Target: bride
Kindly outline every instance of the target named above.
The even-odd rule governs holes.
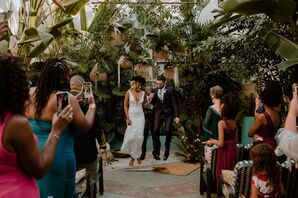
[[[124,108],[126,119],[127,128],[126,129],[123,142],[121,149],[122,153],[130,154],[131,158],[130,163],[129,161],[129,166],[133,166],[135,159],[137,159],[138,164],[141,164],[141,160],[139,159],[141,155],[141,148],[143,140],[144,127],[145,123],[145,119],[143,110],[144,96],[144,91],[141,91],[142,86],[145,82],[145,78],[138,76],[132,78],[131,84],[131,88],[127,91],[124,100]]]

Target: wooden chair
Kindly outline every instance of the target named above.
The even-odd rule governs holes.
[[[201,157],[200,179],[200,194],[203,195],[205,191],[207,194],[207,198],[211,198],[211,192],[216,192],[216,169],[217,157],[218,147],[216,146],[212,146],[211,151],[211,162],[208,162],[204,156]]]
[[[295,161],[291,160],[292,161],[286,161],[281,165],[282,167],[282,180],[285,190],[285,197],[288,198],[297,198],[298,196],[298,171],[295,166]]]
[[[234,175],[232,181],[228,183],[227,181],[223,181],[222,190],[224,193],[225,197],[233,198],[233,197],[237,198],[242,196],[247,197],[249,197],[251,189],[251,180],[253,171],[252,162],[252,161],[245,160],[237,163],[234,169]]]

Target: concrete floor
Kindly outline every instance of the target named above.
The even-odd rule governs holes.
[[[98,197],[107,198],[167,198],[171,197],[182,198],[195,198],[206,197],[206,195],[200,195],[199,190],[199,168],[186,176],[176,176],[167,174],[163,174],[154,172],[125,172],[124,168],[128,168],[129,158],[125,158],[123,159],[119,158],[118,161],[114,161],[110,164],[106,164],[104,167],[104,195]],[[160,160],[154,160],[150,151],[147,154],[146,159],[141,163],[144,165],[165,163],[164,161]],[[166,163],[180,161],[183,159],[176,156],[174,151],[172,151],[169,158]],[[215,194],[211,197],[217,197]]]

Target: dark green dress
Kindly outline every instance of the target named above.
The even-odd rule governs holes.
[[[211,106],[209,106],[204,119],[203,124],[203,128],[204,132],[203,139],[205,141],[211,139],[209,138],[217,139],[218,137],[218,123],[221,119],[221,116],[219,112],[215,109],[213,105]]]

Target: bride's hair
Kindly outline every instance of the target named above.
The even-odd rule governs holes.
[[[145,83],[145,78],[144,78],[141,76],[135,76],[133,77],[131,83],[133,80],[134,83],[137,82],[141,83],[143,86]]]

